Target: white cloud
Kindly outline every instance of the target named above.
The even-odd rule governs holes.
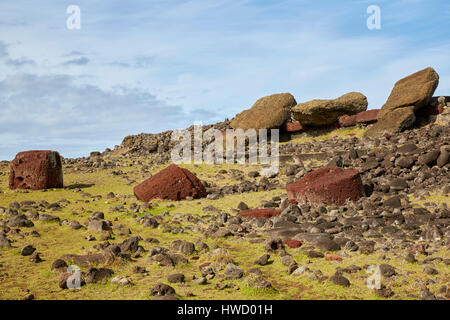
[[[79,66],[86,65],[90,62],[89,58],[83,57],[79,57],[81,58],[77,58],[69,60],[62,64],[66,66],[73,65]]]
[[[24,7],[20,2],[4,1],[0,4],[0,21],[8,21],[0,30],[0,59],[0,99],[2,111],[11,119],[20,111],[31,124],[25,136],[17,127],[7,126],[0,132],[10,135],[8,146],[18,148],[48,141],[65,144],[64,149],[82,150],[82,145],[90,146],[95,141],[97,150],[118,143],[124,135],[143,131],[156,132],[192,124],[194,120],[214,121],[233,116],[262,96],[278,92],[291,92],[299,102],[317,98],[333,98],[349,91],[360,91],[368,97],[370,108],[380,107],[385,101],[396,80],[431,64],[441,74],[441,83],[436,94],[448,94],[450,71],[448,65],[449,39],[438,36],[445,28],[441,15],[434,20],[421,19],[424,1],[379,1],[382,8],[382,30],[374,32],[367,31],[365,9],[370,1],[339,2],[333,1],[316,2],[303,0],[261,1],[240,0],[138,1],[131,4],[116,0],[94,2],[85,0],[77,1],[82,11],[82,29],[78,31],[66,30],[66,4],[60,1],[48,0],[39,2],[39,15],[34,6]],[[422,33],[409,32],[401,25],[419,19]],[[22,140],[13,137],[18,131]],[[17,63],[8,65],[7,58]]]
[[[167,124],[174,128],[181,128],[189,125],[190,115],[184,112],[181,107],[168,105],[147,92],[135,89],[122,88],[106,91],[92,85],[76,85],[78,78],[65,75],[59,75],[39,76],[27,74],[18,74],[4,78],[0,83],[0,104],[2,108],[2,116],[0,120],[0,139],[2,146],[0,153],[0,158],[11,158],[12,154],[6,152],[7,150],[17,152],[22,149],[22,144],[40,146],[38,145],[60,146],[63,156],[73,156],[78,155],[71,150],[72,145],[85,145],[84,155],[89,152],[89,148],[102,149],[119,144],[125,135],[143,132],[159,132],[167,130]]]

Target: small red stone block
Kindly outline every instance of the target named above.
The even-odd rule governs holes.
[[[329,253],[328,253],[325,255],[325,259],[329,261],[341,261],[343,260],[342,257]]]
[[[285,131],[291,133],[299,132],[304,130],[304,128],[300,122],[296,121],[297,122],[287,122],[285,125]]]
[[[303,243],[303,241],[291,239],[284,239],[282,243],[290,248],[296,248],[300,247]]]
[[[348,200],[356,201],[363,196],[363,187],[361,178],[358,170],[352,169],[348,170],[333,166],[331,167],[324,167],[311,172],[307,174],[299,180],[293,183],[289,184],[286,188],[289,200],[296,200],[299,204],[306,203],[315,206],[323,204],[331,204],[342,205]]]

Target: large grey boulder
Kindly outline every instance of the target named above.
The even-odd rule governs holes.
[[[412,126],[416,120],[415,113],[418,110],[428,105],[439,83],[439,76],[433,68],[429,67],[410,75],[398,81],[395,85],[387,101],[378,113],[378,122],[368,129],[365,135],[367,136],[376,137],[386,132],[391,134],[400,132]]]
[[[350,92],[336,99],[330,100],[326,100],[318,99],[299,104],[292,109],[292,116],[303,125],[312,126],[324,126],[331,125],[337,122],[339,117],[346,115],[355,115],[367,109],[368,104],[366,96],[357,92]]]
[[[235,116],[235,117],[230,124],[233,129],[241,129],[245,130],[250,129],[278,129],[290,118],[291,112],[291,108],[297,104],[295,98],[289,93],[282,93],[278,94],[275,94],[258,99],[251,108],[243,111]]]

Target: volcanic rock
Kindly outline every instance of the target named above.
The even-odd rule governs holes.
[[[89,268],[89,269],[85,277],[85,282],[88,283],[96,283],[110,277],[114,274],[113,270],[106,268]]]
[[[367,136],[379,136],[385,131],[391,134],[403,131],[411,126],[416,121],[415,112],[416,111],[429,104],[431,98],[439,83],[439,76],[433,68],[430,67],[423,70],[419,71],[400,80],[396,83],[387,101],[383,106],[378,114],[378,122],[370,128],[365,134]]]
[[[348,127],[355,126],[357,122],[356,121],[356,115],[351,116],[347,115],[344,115],[339,118],[339,123],[340,127]]]
[[[184,282],[185,278],[184,274],[178,273],[174,274],[170,274],[168,277],[168,282],[173,283],[180,283]]]
[[[150,291],[150,295],[155,296],[171,296],[175,295],[175,288],[174,290],[171,286],[161,283],[157,283]]]
[[[242,277],[244,273],[241,268],[232,263],[228,263],[225,268],[225,271],[224,269],[226,279],[238,279]]]
[[[446,165],[449,161],[450,157],[450,153],[449,151],[444,149],[445,148],[441,148],[440,154],[436,161],[437,166],[442,167]]]
[[[268,96],[258,99],[250,109],[242,111],[241,113],[237,114],[230,124],[233,129],[237,129],[239,128],[244,130],[251,129],[277,129],[281,127],[285,121],[289,119],[291,108],[296,105],[295,97],[288,93],[281,93]]]
[[[186,197],[201,198],[206,196],[206,191],[204,186],[196,176],[187,169],[181,168],[174,164],[172,164],[166,168],[141,183],[134,188],[134,195],[140,200],[147,202],[156,198],[179,201],[178,200],[186,199]]]
[[[358,113],[355,117],[356,119],[356,123],[358,123],[362,124],[362,123],[366,124],[370,123],[377,122],[377,120],[378,114],[380,110],[378,109],[372,109],[374,110],[369,110]]]
[[[331,276],[329,280],[335,284],[338,285],[346,287],[349,287],[351,283],[350,282],[350,281],[339,273],[336,273],[332,276]]]
[[[289,133],[294,133],[299,132],[304,130],[304,129],[301,123],[297,121],[295,122],[287,122],[284,127],[285,131]]]
[[[53,188],[63,188],[63,176],[61,158],[58,152],[52,151],[35,151],[19,152],[11,163],[10,167],[9,184],[10,189],[28,189],[37,190]]]
[[[259,265],[263,266],[267,264],[270,257],[270,255],[266,254],[264,254],[254,261],[255,264],[259,264]]]
[[[321,100],[319,99],[299,104],[292,109],[293,115],[294,118],[304,125],[315,126],[324,126],[336,123],[339,117],[345,115],[353,115],[366,110],[368,104],[367,99],[363,94],[356,92],[351,92],[333,100]]]
[[[355,201],[363,196],[363,187],[360,175],[357,170],[347,170],[337,167],[324,167],[309,173],[299,180],[291,184],[287,185],[286,189],[288,194],[288,198],[292,201],[296,201],[299,203],[305,203],[317,206],[324,204],[332,204],[343,205],[347,199]]]
[[[287,245],[290,248],[296,248],[300,247],[303,243],[303,241],[296,240],[292,239],[285,239],[284,241],[283,239],[283,244]]]

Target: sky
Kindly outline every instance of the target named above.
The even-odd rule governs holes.
[[[316,99],[334,98],[353,90],[367,95],[370,109],[381,108],[397,80],[431,65],[440,75],[440,83],[435,95],[450,95],[450,2],[446,0],[355,0],[325,1],[315,0],[91,0],[1,0],[0,5],[0,160],[12,160],[17,152],[35,149],[57,150],[65,157],[88,156],[91,151],[102,151],[120,144],[126,135],[185,128],[197,121],[207,124],[233,118],[235,114],[250,107],[258,98],[275,93],[291,92],[298,103]],[[67,8],[72,5],[80,7],[80,29],[69,29]],[[367,7],[377,5],[380,9],[380,29],[369,29]]]

